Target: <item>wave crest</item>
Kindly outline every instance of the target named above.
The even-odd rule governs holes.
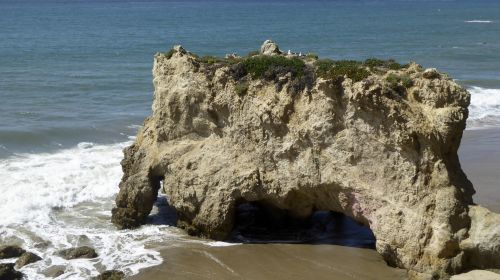
[[[0,160],[0,214],[0,244],[17,244],[42,257],[43,260],[19,269],[30,279],[52,279],[44,276],[45,272],[55,266],[65,267],[65,272],[57,279],[89,279],[103,270],[117,269],[122,271],[128,276],[138,273],[140,269],[160,264],[163,260],[159,252],[148,248],[150,244],[155,244],[166,238],[171,238],[172,234],[167,225],[148,225],[135,230],[117,231],[110,221],[111,215],[110,211],[114,204],[113,198],[118,190],[118,183],[122,174],[120,163],[122,156],[122,149],[131,142],[108,145],[99,145],[83,142],[73,148],[62,150],[52,153],[28,154],[20,154]],[[95,248],[99,256],[94,259],[83,259],[75,261],[69,261],[57,256],[56,252],[64,248],[88,245]]]
[[[499,126],[500,124],[500,89],[489,89],[478,87],[470,87],[469,90],[471,94],[471,103],[469,107],[469,116],[468,125],[472,127]]]

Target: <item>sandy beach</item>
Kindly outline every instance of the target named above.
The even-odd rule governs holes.
[[[190,244],[167,245],[160,250],[165,262],[160,265],[143,271],[138,275],[131,278],[136,280],[175,279],[205,280],[212,279],[259,279],[268,280],[286,279],[290,280],[309,279],[405,279],[405,271],[388,266],[375,250],[355,248],[345,246],[331,245],[285,244],[254,244],[214,247],[196,243]],[[484,206],[493,211],[500,212],[500,147],[499,143],[500,135],[500,129],[465,130],[459,154],[462,166],[469,179],[473,182],[476,192],[474,198],[475,202]]]
[[[474,202],[487,208],[495,212],[500,212],[500,129],[496,128],[487,129],[466,130],[463,137],[462,144],[459,151],[459,155],[462,167],[467,176],[474,186],[476,193],[474,196]]]

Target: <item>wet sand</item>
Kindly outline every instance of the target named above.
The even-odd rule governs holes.
[[[476,193],[473,198],[474,202],[487,208],[495,212],[500,213],[500,129],[498,128],[488,129],[466,130],[463,137],[462,144],[459,151],[459,155],[462,168],[471,182],[473,183]]]
[[[219,247],[213,247],[199,242],[187,243],[182,242],[175,244],[164,244],[160,250],[164,259],[162,265],[145,270],[130,279],[143,280],[175,279],[204,280],[248,279],[271,280],[285,279],[290,280],[309,279],[313,280],[331,279],[406,279],[405,271],[387,266],[374,249],[364,249],[333,245],[285,244],[250,244]],[[482,129],[465,131],[459,154],[463,170],[474,185],[476,191],[474,201],[496,212],[500,212],[500,129]]]
[[[161,265],[144,271],[132,279],[179,279],[200,280],[215,279],[219,280],[242,279],[270,279],[274,280],[281,279],[309,279],[313,280],[340,279],[405,279],[405,271],[388,267],[375,250],[332,245],[284,244],[250,244],[221,247],[212,247],[200,244],[195,246],[188,246],[164,248],[162,252],[165,262]]]

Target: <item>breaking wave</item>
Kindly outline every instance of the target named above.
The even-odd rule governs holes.
[[[95,145],[91,143],[81,143],[76,147],[51,153],[31,154],[20,154],[0,160],[0,216],[0,244],[16,244],[42,257],[43,260],[23,267],[21,271],[27,275],[28,279],[52,279],[49,274],[56,269],[62,269],[65,273],[56,279],[89,279],[105,270],[116,269],[124,271],[126,275],[136,274],[140,269],[160,264],[163,260],[159,252],[148,248],[150,244],[164,240],[174,235],[167,225],[148,225],[135,230],[117,231],[110,222],[112,208],[122,172],[119,164],[122,157],[122,149],[131,143],[126,142],[110,145]],[[57,256],[56,252],[63,248],[88,245],[96,249],[99,256],[93,259],[82,259],[69,261]],[[0,262],[14,262],[12,258]]]
[[[495,126],[500,126],[500,89],[490,89],[478,87],[471,87],[468,89],[471,94],[471,103],[469,109],[469,113],[468,126],[473,128]]]

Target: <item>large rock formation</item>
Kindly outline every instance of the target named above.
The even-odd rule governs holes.
[[[472,204],[473,187],[461,169],[457,153],[466,121],[470,97],[466,90],[444,75],[434,70],[425,71],[417,64],[402,66],[395,63],[371,60],[364,63],[320,61],[308,58],[286,58],[278,53],[271,56],[262,55],[234,60],[206,60],[177,47],[168,53],[155,55],[153,74],[155,88],[152,117],[147,118],[133,145],[127,148],[122,163],[124,173],[113,213],[113,222],[121,228],[134,227],[144,223],[156,198],[159,188],[163,188],[170,204],[177,210],[179,226],[194,234],[216,239],[224,239],[233,228],[236,206],[247,201],[285,210],[294,217],[306,217],[316,210],[329,210],[343,213],[370,227],[376,238],[376,249],[390,265],[409,269],[411,277],[444,278],[464,270],[499,266],[499,216]]]

